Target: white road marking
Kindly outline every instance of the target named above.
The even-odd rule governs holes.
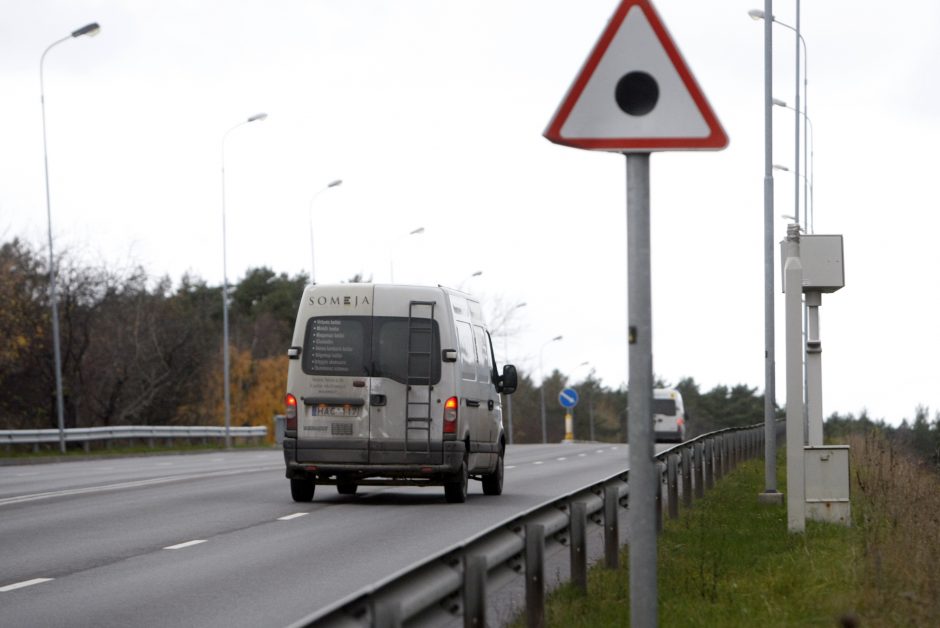
[[[558,461],[564,461],[568,458],[564,457],[559,457],[555,459]]]
[[[308,515],[308,512],[299,512],[301,513],[296,513],[278,518],[277,520],[282,521],[287,521]]]
[[[33,579],[0,587],[0,592],[7,592],[39,584],[53,580],[52,578],[36,578]]]
[[[204,543],[207,541],[205,540],[194,540],[178,544],[165,547],[162,549],[170,550],[174,550],[181,549]]]
[[[37,472],[21,472],[14,475],[17,477],[26,477],[38,475],[40,474]]]
[[[515,465],[506,465],[505,467],[504,465],[504,470],[512,469],[516,468]]]
[[[240,469],[216,471],[169,476],[111,484],[24,495],[0,499],[0,506],[40,500],[58,497],[93,493],[132,488],[196,479],[203,479],[213,477],[218,477],[283,468],[283,464],[278,465],[265,465]]]
[[[580,457],[586,457],[586,454],[585,453],[581,453],[577,455]]]
[[[532,463],[535,465],[539,465],[543,464],[543,461],[536,461]]]
[[[600,454],[604,453],[604,451],[603,449],[600,449],[596,450],[597,455],[598,454]]]
[[[161,463],[157,463],[156,466],[160,467],[171,466],[174,464],[171,462],[159,462]]]

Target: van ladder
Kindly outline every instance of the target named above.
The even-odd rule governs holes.
[[[431,384],[434,310],[436,301],[411,301],[409,307],[406,374],[407,374],[406,406],[405,453],[420,453],[430,456],[431,450],[431,392],[433,387]]]

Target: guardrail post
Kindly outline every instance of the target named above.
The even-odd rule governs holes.
[[[707,439],[704,446],[705,453],[704,460],[705,482],[705,488],[710,490],[714,487],[715,477],[715,439]]]
[[[464,628],[482,628],[486,626],[486,587],[487,561],[485,556],[476,555],[470,556],[464,555]]]
[[[387,601],[378,601],[374,603],[373,612],[373,626],[376,628],[402,628],[401,610],[401,606],[399,602],[393,600]]]
[[[726,458],[725,441],[724,435],[719,435],[716,440],[714,449],[715,461],[714,479],[716,483],[722,478],[725,472],[725,462]]]
[[[678,464],[678,456],[670,453],[667,457],[667,492],[669,517],[673,519],[678,518],[679,514],[679,493],[677,468]]]
[[[616,569],[619,567],[619,518],[618,508],[619,492],[617,486],[606,486],[604,496],[604,527],[605,549],[605,560],[607,568]]]
[[[705,480],[705,447],[704,442],[700,441],[695,443],[693,451],[695,479],[694,483],[695,497],[699,499],[704,498]]]
[[[543,628],[545,624],[544,615],[544,525],[530,523],[525,525],[526,596],[527,624],[528,628]]]
[[[586,544],[586,533],[587,511],[585,502],[572,502],[569,509],[570,515],[569,527],[570,541],[570,553],[571,579],[576,588],[586,595],[587,591],[587,567]]]
[[[687,446],[681,450],[681,466],[682,488],[682,499],[683,505],[687,508],[692,507],[692,463],[691,465],[692,453],[691,448]]]
[[[86,440],[84,441],[83,442],[83,448],[85,452],[86,453],[90,453],[91,449],[91,444],[90,440]]]
[[[657,478],[655,499],[656,505],[656,529],[657,533],[663,532],[663,513],[664,509],[663,498],[663,484],[665,480],[664,464],[658,461],[655,462],[656,472],[656,480]]]

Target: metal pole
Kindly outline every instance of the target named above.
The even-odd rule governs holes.
[[[628,330],[629,346],[628,424],[630,476],[630,506],[628,514],[631,539],[629,557],[630,579],[630,616],[632,626],[658,626],[656,499],[658,479],[652,436],[652,338],[651,303],[649,153],[631,153],[626,155],[627,175]]]
[[[47,47],[41,56],[40,65],[41,109],[43,137],[45,184],[47,211],[49,254],[49,295],[51,303],[51,308],[56,395],[57,426],[59,433],[59,442],[60,452],[65,453],[66,449],[64,426],[64,398],[62,378],[62,366],[59,323],[57,301],[56,270],[53,243],[50,187],[47,142],[47,131],[44,98],[44,62],[46,54],[55,46],[73,37],[71,35],[58,40]]]
[[[231,422],[230,391],[229,378],[230,378],[229,333],[228,298],[227,265],[226,207],[224,151],[225,141],[228,133],[223,137],[222,152],[222,166],[221,170],[222,180],[222,233],[223,255],[223,289],[222,293],[223,309],[223,380],[224,404],[225,448],[231,450],[231,434],[230,430]]]
[[[806,366],[807,382],[806,394],[808,410],[808,441],[810,446],[820,446],[824,444],[823,437],[822,397],[821,346],[819,327],[819,307],[821,303],[821,292],[815,291],[806,293],[805,298],[808,311],[807,340],[806,348],[807,360]]]
[[[261,113],[253,115],[246,120],[232,127],[223,135],[221,149],[222,214],[223,275],[223,375],[225,439],[225,449],[231,449],[231,417],[230,384],[229,328],[227,265],[226,207],[225,162],[225,145],[228,135],[236,129],[251,122],[264,120],[268,114]]]
[[[508,444],[513,445],[513,433],[512,410],[512,395],[506,395],[507,414],[508,434]],[[508,353],[508,334],[504,336],[504,342],[505,352],[504,363],[509,364]]]
[[[764,420],[765,440],[764,445],[765,467],[765,488],[762,498],[772,501],[778,500],[776,460],[776,441],[775,350],[774,293],[774,254],[773,231],[774,187],[772,153],[772,111],[773,105],[772,82],[772,0],[764,0],[764,98],[765,138],[763,203],[764,207],[764,315],[765,337],[764,341],[765,357]]]
[[[803,430],[803,397],[802,362],[803,356],[802,329],[802,267],[799,255],[799,224],[790,224],[788,228],[786,243],[786,256],[784,268],[785,294],[786,361],[786,391],[787,495],[788,531],[793,532],[803,532],[805,528],[805,496],[803,460],[804,435]]]
[[[799,31],[800,27],[800,0],[796,0],[795,5],[796,9],[795,26],[795,93],[795,132],[794,136],[795,146],[794,162],[795,166],[794,189],[794,200],[795,222],[800,225],[800,183],[799,179],[800,175],[800,118],[801,112],[800,89],[800,35]]]

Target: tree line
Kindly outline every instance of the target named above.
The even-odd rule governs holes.
[[[66,427],[133,425],[219,425],[223,422],[222,288],[189,274],[175,285],[168,277],[155,278],[139,267],[118,270],[101,265],[82,264],[66,254],[58,260],[57,279]],[[48,258],[20,239],[0,244],[0,429],[57,428],[53,347],[50,316]],[[291,276],[264,267],[251,269],[229,289],[230,314],[232,425],[270,425],[273,416],[282,412],[287,367],[286,348],[290,345],[297,305],[309,277],[303,273]],[[626,442],[627,390],[605,386],[592,374],[576,382],[554,370],[541,385],[520,369],[518,391],[504,402],[504,422],[512,417],[513,443],[533,443],[542,441],[541,400],[544,392],[547,441],[558,442],[564,437],[564,411],[557,401],[560,390],[573,385],[581,399],[574,411],[574,434],[576,439]],[[754,424],[763,420],[763,394],[743,384],[704,391],[688,376],[673,385],[684,396],[689,437],[721,428]],[[827,434],[837,437],[850,429],[880,429],[927,456],[940,457],[940,412],[930,422],[927,410],[919,407],[913,420],[894,428],[866,416],[833,414],[826,422]],[[503,327],[511,307],[492,315]]]

